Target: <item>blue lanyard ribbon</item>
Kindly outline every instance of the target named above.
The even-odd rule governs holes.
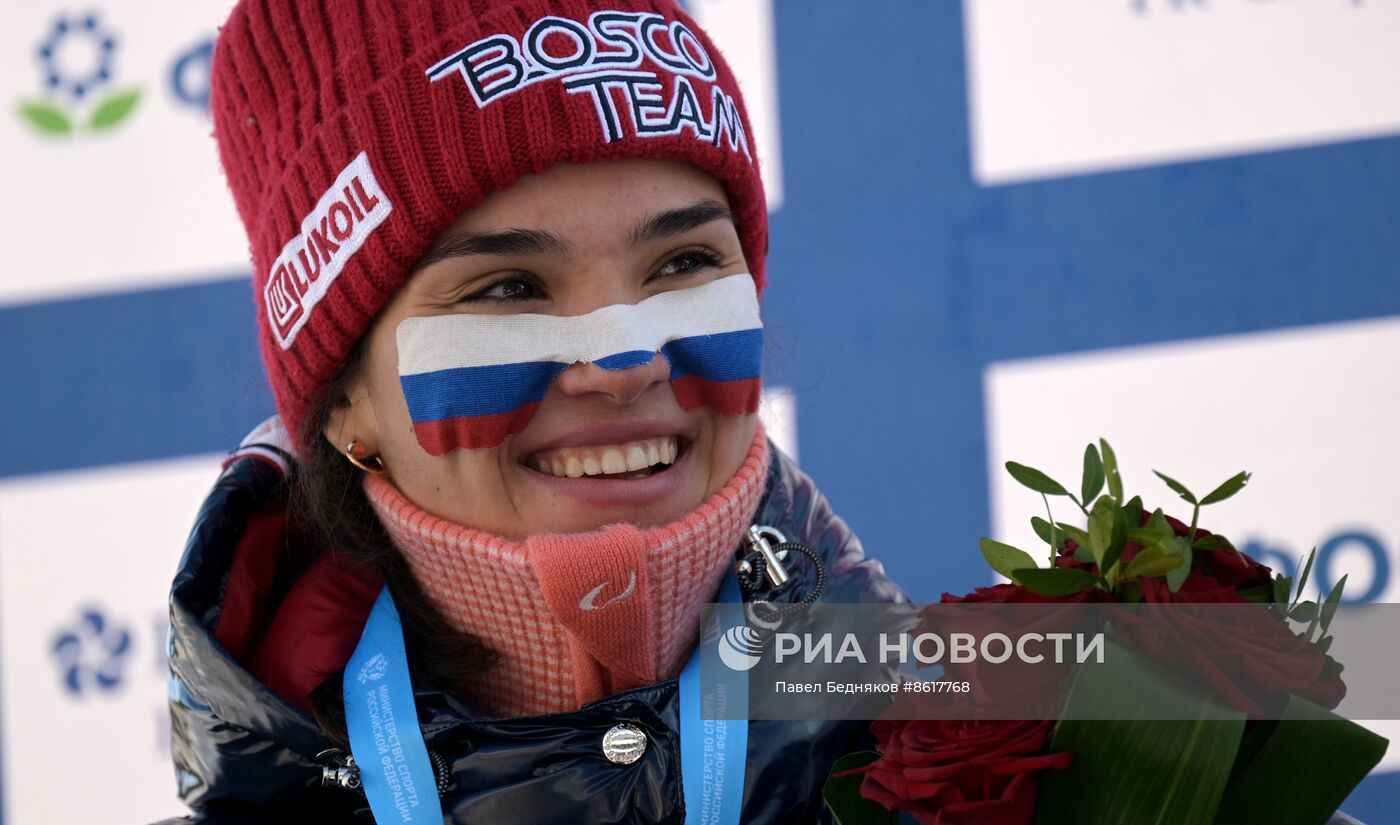
[[[444,818],[436,787],[436,779],[418,723],[400,619],[387,586],[377,597],[359,642],[345,670],[343,687],[349,743],[375,820],[379,825],[442,825]],[[747,757],[747,679],[732,679],[705,689],[699,682],[702,651],[717,639],[722,609],[715,611],[679,678],[681,766],[687,825],[733,825],[739,822]],[[737,580],[732,573],[726,575],[717,601],[741,603]]]
[[[730,613],[723,608],[717,608],[711,614],[694,652],[682,670],[679,679],[679,702],[681,766],[687,825],[733,825],[740,822],[740,809],[744,790],[748,735],[746,675],[726,670],[716,662],[706,668],[706,676],[719,677],[702,684],[700,663],[703,651],[715,652],[722,627],[721,619]],[[727,571],[717,601],[742,604],[737,577]]]
[[[359,642],[344,672],[343,687],[347,727],[351,748],[375,820],[378,825],[442,825],[444,819],[436,786],[435,776],[420,729],[408,667],[400,618],[386,585],[377,597]]]

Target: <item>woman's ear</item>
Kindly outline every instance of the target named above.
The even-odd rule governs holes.
[[[323,435],[337,452],[344,452],[354,442],[356,457],[379,455],[378,423],[367,389],[362,380],[356,378],[329,413]]]

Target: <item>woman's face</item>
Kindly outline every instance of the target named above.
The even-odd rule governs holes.
[[[687,165],[673,161],[629,160],[558,166],[490,196],[443,232],[370,329],[364,365],[350,386],[348,404],[334,412],[324,434],[338,450],[355,438],[357,455],[379,454],[396,486],[420,508],[457,523],[514,537],[543,532],[579,532],[622,521],[646,527],[674,520],[701,504],[737,472],[754,434],[755,414],[724,416],[707,407],[683,411],[670,387],[668,362],[659,355],[649,364],[616,371],[576,362],[556,377],[527,426],[496,448],[455,449],[442,456],[429,455],[417,442],[398,374],[396,328],[406,318],[436,315],[538,313],[565,316],[582,315],[612,304],[633,304],[662,292],[699,286],[724,276],[748,271],[723,189],[713,178]],[[641,457],[665,461],[672,448],[679,454],[664,470],[617,471]]]

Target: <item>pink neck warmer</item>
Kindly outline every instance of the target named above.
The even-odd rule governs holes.
[[[644,529],[622,522],[587,533],[537,534],[518,541],[448,522],[414,506],[387,479],[366,475],[364,488],[376,513],[429,598],[456,629],[473,635],[497,652],[500,663],[474,687],[472,698],[493,712],[512,716],[572,711],[586,703],[619,691],[675,677],[694,644],[701,606],[715,597],[723,576],[754,515],[763,492],[770,460],[763,427],[759,423],[745,460],[734,476],[698,508],[673,523]]]

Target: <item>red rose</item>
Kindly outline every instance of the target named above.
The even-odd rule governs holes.
[[[966,604],[999,603],[1017,604],[1024,603],[1051,603],[1074,604],[1100,602],[1113,602],[1112,597],[1104,590],[1097,588],[1090,588],[1070,596],[1056,597],[1037,594],[1020,585],[1008,583],[1004,583],[991,586],[976,588],[973,593],[960,597],[944,592],[939,602],[946,604]]]
[[[1114,602],[1110,594],[1094,587],[1066,597],[1041,596],[1020,585],[1010,583],[978,588],[968,596],[956,597],[944,592],[940,605],[928,605],[916,633],[933,633],[947,639],[951,633],[967,633],[979,640],[997,632],[1015,640],[1026,634],[1085,633],[1097,630],[1098,613],[1079,609],[1079,605]],[[1072,668],[1070,660],[1058,664],[1048,660],[1032,664],[1014,657],[996,664],[978,657],[969,662],[953,663],[946,658],[941,662],[944,680],[965,680],[971,685],[970,702],[983,707],[983,715],[1007,718],[1045,718],[1045,713],[1053,713],[1063,687],[1062,681]]]
[[[1139,580],[1145,603],[1246,603],[1233,587],[1223,585],[1213,578],[1202,573],[1198,570],[1192,570],[1176,593],[1172,593],[1165,579],[1158,577]]]
[[[1329,709],[1336,707],[1345,695],[1345,685],[1338,676],[1322,679],[1327,658],[1318,646],[1299,637],[1261,603],[1195,608],[1181,599],[1186,586],[1173,599],[1179,604],[1171,608],[1148,609],[1139,614],[1118,615],[1115,620],[1116,637],[1128,647],[1162,664],[1188,681],[1203,684],[1230,706],[1258,718],[1276,718],[1290,693]],[[1159,613],[1164,609],[1172,611],[1168,617]]]
[[[872,724],[881,756],[873,763],[848,773],[865,773],[861,794],[891,810],[909,811],[923,825],[1030,825],[1034,816],[1039,771],[1069,767],[1073,760],[1073,753],[1043,753],[1054,723],[1049,721],[987,721],[923,719],[907,721],[878,721]]]

